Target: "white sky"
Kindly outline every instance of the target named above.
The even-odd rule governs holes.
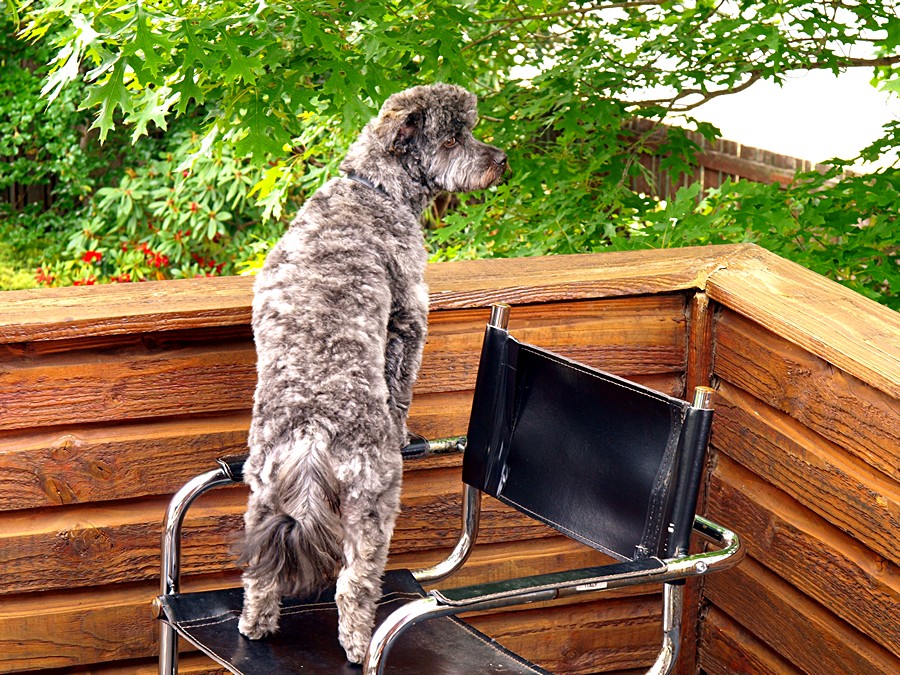
[[[882,124],[900,117],[900,97],[878,90],[870,84],[871,69],[852,69],[836,77],[830,72],[799,72],[790,76],[781,87],[770,82],[758,82],[743,92],[715,99],[692,111],[696,118],[716,125],[722,132],[723,138],[778,153],[818,162],[835,157],[852,158],[862,149],[881,135]]]

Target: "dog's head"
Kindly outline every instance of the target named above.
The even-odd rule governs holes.
[[[506,154],[499,149],[477,140],[471,132],[477,122],[476,97],[462,87],[441,83],[414,87],[393,95],[386,100],[377,118],[369,125],[380,151],[400,162],[410,176],[429,187],[455,192],[464,192],[483,189],[499,183],[508,167]]]

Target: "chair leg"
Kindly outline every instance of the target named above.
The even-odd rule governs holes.
[[[176,675],[178,667],[178,637],[174,628],[165,622],[160,622],[159,653],[159,675]]]
[[[663,615],[662,619],[663,631],[663,642],[656,661],[648,672],[648,675],[666,675],[671,672],[679,652],[681,637],[681,626],[683,611],[684,583],[664,583],[663,588]]]
[[[161,595],[170,595],[180,592],[180,564],[181,530],[186,511],[196,498],[206,491],[217,486],[230,484],[234,482],[223,469],[219,468],[197,476],[182,487],[173,497],[168,507],[162,529]],[[165,622],[160,622],[159,667],[159,675],[177,675],[178,667],[178,637],[174,628]]]
[[[453,614],[453,610],[439,604],[435,598],[425,597],[418,600],[413,600],[395,611],[377,628],[370,642],[363,666],[363,675],[382,675],[386,658],[393,643],[407,628],[422,620]]]

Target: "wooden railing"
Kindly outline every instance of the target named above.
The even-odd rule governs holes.
[[[524,339],[678,395],[697,384],[713,383],[719,391],[710,467],[702,509],[744,535],[751,555],[739,567],[694,586],[680,671],[861,673],[900,672],[898,537],[900,529],[900,319],[898,315],[752,245],[649,252],[439,264],[429,268],[432,308],[428,345],[411,415],[411,428],[430,437],[464,432],[483,327],[491,301],[512,303],[511,331]],[[251,279],[223,278],[0,293],[0,672],[68,667],[99,673],[152,672],[157,630],[148,606],[158,587],[158,543],[163,510],[172,492],[222,454],[241,452],[245,443],[256,361],[249,327]],[[659,596],[650,589],[470,617],[481,629],[557,673],[583,673],[646,668],[656,649]],[[390,564],[419,566],[436,560],[452,545],[459,516],[459,456],[444,456],[409,462]],[[492,503],[475,554],[454,582],[460,584],[598,563],[602,557]],[[190,514],[184,548],[188,589],[233,585],[237,580],[229,550],[237,535],[247,493],[240,487],[204,495]],[[210,661],[195,652],[182,658],[182,673],[210,672]]]

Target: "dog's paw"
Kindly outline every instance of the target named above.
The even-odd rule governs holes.
[[[343,645],[348,661],[353,664],[362,664],[369,646],[369,637],[358,633],[354,633],[349,635],[339,635],[341,645]]]
[[[260,615],[253,620],[243,616],[239,619],[238,628],[239,632],[246,637],[252,640],[259,640],[278,631],[278,617]]]

